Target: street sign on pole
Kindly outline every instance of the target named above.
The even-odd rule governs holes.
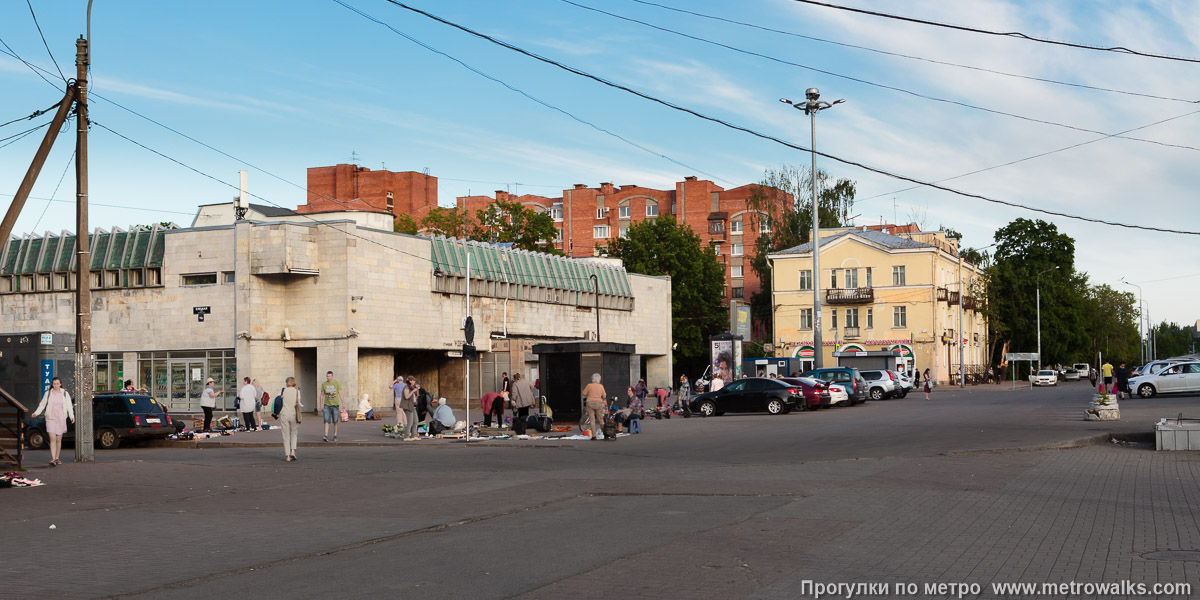
[[[1039,361],[1039,353],[1007,353],[1005,356],[1007,361]]]

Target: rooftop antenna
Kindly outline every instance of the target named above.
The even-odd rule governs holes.
[[[357,165],[361,158],[353,148],[349,159],[351,163]]]
[[[248,171],[243,170],[239,171],[240,181],[239,194],[235,199],[235,220],[239,221],[244,220],[249,207],[248,200]]]
[[[386,162],[381,162],[381,170],[385,171],[387,170],[386,166]]]

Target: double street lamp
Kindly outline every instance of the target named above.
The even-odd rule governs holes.
[[[1145,317],[1143,294],[1141,286],[1127,281],[1122,277],[1121,282],[1131,286],[1136,287],[1139,291],[1139,346],[1141,354],[1141,364],[1145,364],[1148,355],[1144,329]]]
[[[1037,274],[1037,337],[1038,359],[1038,369],[1040,372],[1042,365],[1042,358],[1040,316],[1040,276],[1047,272],[1059,269],[1058,265],[1044,270]]]
[[[817,193],[816,149],[815,137],[816,113],[846,101],[840,98],[831,103],[818,100],[821,94],[817,88],[808,88],[805,93],[806,101],[801,103],[782,98],[780,101],[804,112],[811,117],[811,140],[812,169],[810,176],[812,200],[812,228],[811,232],[813,262],[812,273],[813,303],[814,359],[814,368],[823,368],[820,286],[819,239],[819,215]]]

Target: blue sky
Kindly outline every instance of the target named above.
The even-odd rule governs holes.
[[[241,159],[232,160],[95,97],[91,105],[92,120],[231,185],[240,169],[249,169],[251,191],[289,208],[302,202],[306,168],[348,162],[354,152],[363,167],[427,171],[439,178],[440,202],[501,189],[554,196],[574,183],[665,186],[691,174],[731,187],[757,181],[768,167],[809,163],[809,155],[677,112],[523,57],[380,0],[343,0],[371,16],[549,104],[652,150],[647,152],[551,110],[416,44],[334,2],[100,2],[92,12],[93,91]],[[819,116],[817,146],[824,152],[923,180],[940,180],[1104,137],[921,98],[705,44],[554,0],[497,2],[412,0],[412,5],[536,53],[689,108],[808,147],[808,118],[778,101],[818,86],[827,100],[848,100]],[[1130,134],[1147,140],[1200,147],[1198,104],[1081,89],[901,58],[686,15],[630,0],[577,0],[584,4],[760,54],[934,97],[1110,134],[1178,117]],[[1075,49],[908,24],[781,0],[734,2],[661,0],[661,4],[847,44],[1030,76],[1181,99],[1200,99],[1200,65]],[[1200,290],[1197,237],[1121,229],[1035,213],[909,185],[821,158],[818,167],[858,182],[858,224],[912,221],[954,227],[972,247],[990,244],[993,231],[1017,217],[1046,218],[1077,240],[1077,267],[1116,287],[1122,277],[1142,284],[1152,317],[1190,324],[1200,317],[1193,299]],[[1198,151],[1109,137],[1083,146],[946,182],[953,188],[1049,210],[1143,225],[1200,231]],[[848,5],[997,30],[1186,57],[1200,57],[1200,3],[1165,2],[846,1]],[[97,126],[90,137],[92,225],[107,227],[166,220],[188,224],[197,204],[229,201],[235,190],[144,150]],[[74,149],[69,132],[60,138],[16,227],[18,233],[74,228],[72,173],[48,203]],[[0,123],[51,105],[62,95],[17,60],[0,54]],[[85,30],[86,1],[32,1],[55,58],[69,76],[74,73],[74,39]],[[0,38],[25,60],[55,72],[24,1],[0,2]],[[41,131],[0,149],[0,207],[12,197],[40,139]],[[45,118],[0,128],[2,139]]]

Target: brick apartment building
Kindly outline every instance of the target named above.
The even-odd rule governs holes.
[[[385,170],[378,171],[352,164],[339,164],[335,166],[308,168],[307,173],[307,203],[295,210],[300,213],[310,213],[349,210],[385,211],[393,215],[408,214],[418,222],[427,214],[430,208],[437,206],[437,178],[423,173],[415,172],[393,172]]]

